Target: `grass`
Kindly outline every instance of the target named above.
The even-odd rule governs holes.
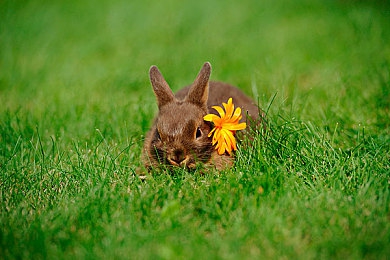
[[[199,1],[188,3],[174,0],[162,1],[103,1],[1,2],[0,7],[0,166],[1,207],[0,214],[0,258],[60,258],[235,259],[269,258],[332,259],[388,259],[390,252],[390,132],[390,46],[390,5],[385,1],[223,1]],[[232,169],[207,175],[179,171],[174,175],[154,175],[143,182],[136,177],[143,137],[157,109],[147,75],[150,65],[157,64],[174,90],[191,82],[201,66],[207,60],[213,64],[212,79],[230,82],[258,100],[261,107],[267,111],[269,131],[255,134],[251,149],[244,140],[237,154],[236,164]]]

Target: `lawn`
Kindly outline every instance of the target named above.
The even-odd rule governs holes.
[[[0,259],[282,259],[389,259],[390,253],[390,5],[387,1],[254,0],[232,1],[126,1],[122,0],[98,1],[5,1],[0,2],[0,250]],[[214,171],[207,174],[179,170],[172,174],[151,174],[144,182],[135,174],[140,168],[140,154],[144,137],[158,108],[148,78],[149,66],[156,64],[174,90],[191,83],[205,60],[213,65],[212,79],[229,82],[253,97],[267,114],[268,131],[255,131],[250,147],[245,139],[239,144],[234,167],[220,172]]]

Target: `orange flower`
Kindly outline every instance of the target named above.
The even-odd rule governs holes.
[[[246,128],[246,123],[239,123],[239,120],[242,118],[241,113],[241,108],[237,107],[234,111],[234,105],[230,97],[227,103],[222,103],[225,111],[221,107],[217,106],[212,107],[218,112],[220,116],[212,114],[207,114],[204,118],[205,121],[209,121],[214,123],[214,127],[208,135],[210,138],[213,134],[212,144],[217,146],[214,148],[217,150],[219,155],[223,155],[226,150],[230,156],[233,150],[237,150],[235,137],[234,137],[236,130],[241,130]]]

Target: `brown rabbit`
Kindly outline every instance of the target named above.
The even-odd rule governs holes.
[[[209,78],[211,73],[211,65],[207,61],[203,66],[193,84],[180,90],[174,95],[172,91],[156,66],[150,67],[150,79],[157,101],[159,112],[149,132],[147,133],[144,145],[143,160],[145,166],[149,171],[153,168],[159,168],[161,165],[185,167],[189,169],[194,169],[198,163],[208,166],[214,166],[219,170],[231,165],[234,159],[227,154],[223,155],[219,155],[212,144],[212,137],[207,137],[212,128],[211,123],[203,120],[204,116],[209,113],[218,114],[211,106],[221,106],[222,102],[226,102],[231,97],[235,106],[242,108],[242,122],[247,121],[246,113],[253,119],[260,122],[261,118],[258,114],[262,113],[252,100],[238,89],[228,84],[219,82],[209,82]]]

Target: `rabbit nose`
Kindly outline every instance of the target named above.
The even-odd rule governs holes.
[[[184,152],[183,150],[179,149],[177,150],[175,150],[172,155],[169,159],[175,164],[180,165],[187,159],[187,157]]]

